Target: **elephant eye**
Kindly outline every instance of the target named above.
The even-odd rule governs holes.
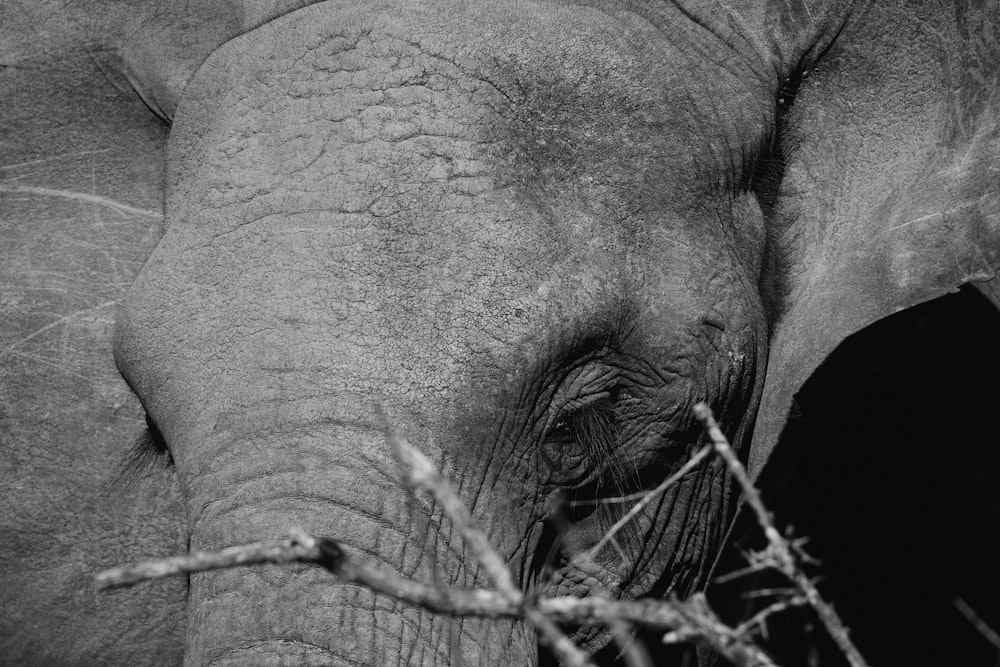
[[[595,474],[605,467],[605,463],[617,456],[619,448],[619,432],[615,407],[617,392],[603,392],[587,400],[577,401],[562,413],[549,430],[540,449],[541,457],[549,468],[551,480],[559,484],[581,484],[591,480]]]

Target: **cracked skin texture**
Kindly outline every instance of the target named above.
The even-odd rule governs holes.
[[[671,118],[654,81],[689,76],[666,65],[635,90],[643,44],[630,44],[587,16],[557,15],[539,26],[490,17],[497,34],[482,35],[471,16],[384,12],[335,23],[317,22],[318,6],[277,21],[215,53],[188,87],[171,136],[167,233],[145,268],[119,318],[118,361],[170,443],[190,505],[193,545],[211,547],[284,532],[289,515],[409,574],[482,584],[453,538],[433,532],[423,548],[407,545],[404,500],[394,486],[395,468],[374,419],[373,402],[385,409],[400,432],[435,436],[422,445],[451,464],[451,476],[468,489],[478,518],[491,532],[510,536],[500,548],[519,561],[525,582],[548,497],[563,488],[538,461],[537,444],[568,402],[597,400],[615,391],[627,451],[613,451],[614,469],[585,472],[590,482],[625,492],[639,487],[620,470],[642,470],[648,480],[677,464],[691,448],[692,423],[680,406],[709,397],[736,425],[754,391],[752,365],[762,362],[762,313],[754,291],[760,248],[729,243],[731,217],[760,226],[759,213],[747,195],[726,196],[706,210],[696,196],[697,180],[667,196],[655,171],[689,153],[687,132]],[[484,642],[480,622],[454,622],[459,634],[441,619],[423,618],[431,630],[414,637],[405,617],[380,613],[382,602],[327,581],[314,585],[342,602],[289,622],[300,642],[350,653],[344,658],[377,664],[416,645],[423,661],[459,646],[467,660],[532,661],[535,642],[516,625],[509,643]],[[692,478],[638,523],[624,557],[605,553],[602,578],[627,594],[691,590],[702,574],[721,535],[713,509],[729,492],[718,470]],[[286,588],[241,574],[193,578],[189,660],[243,659],[245,646],[268,630],[241,622],[249,605],[282,606]],[[584,544],[611,521],[602,509],[577,521],[573,531]],[[331,646],[326,627],[353,625],[358,645]],[[565,388],[576,371],[593,376],[575,395]],[[553,62],[572,62],[579,72],[552,74]],[[322,462],[305,472],[295,461],[305,454]],[[569,30],[590,38],[567,44],[558,36]],[[752,92],[737,91],[735,103],[755,105]],[[638,140],[652,128],[665,130],[656,142]],[[261,435],[279,419],[287,433]],[[377,615],[374,625],[342,617]],[[257,64],[235,71],[230,63],[251,59]],[[374,513],[357,501],[381,498]],[[625,164],[651,164],[647,171],[624,170]],[[367,444],[349,447],[344,430]],[[611,41],[603,53],[582,45]],[[696,269],[714,262],[714,275]]]
[[[756,472],[768,461],[795,390],[845,336],[888,314],[992,274],[997,265],[996,122],[996,16],[973,2],[942,18],[931,3],[807,7],[789,3],[720,4],[518,3],[505,7],[325,3],[292,12],[298,3],[216,5],[176,19],[158,3],[138,4],[96,59],[82,45],[60,48],[101,67],[80,80],[136,92],[159,114],[173,120],[167,159],[166,232],[120,308],[116,355],[122,371],[165,436],[177,465],[175,479],[152,480],[138,505],[150,518],[114,519],[132,549],[169,554],[174,539],[207,548],[284,535],[290,523],[343,539],[353,553],[411,576],[472,585],[485,583],[435,509],[398,491],[398,467],[386,451],[383,418],[440,462],[529,589],[541,583],[536,554],[552,543],[544,519],[546,503],[562,492],[579,500],[648,488],[680,463],[694,442],[690,403],[709,398],[735,441],[742,443]],[[192,577],[185,646],[188,663],[417,664],[531,664],[535,639],[520,625],[422,615],[307,570],[263,569]],[[721,538],[731,497],[724,476],[706,469],[646,513],[586,572],[564,569],[557,554],[553,584],[562,592],[634,595],[684,593],[700,585]],[[184,587],[159,584],[165,618],[150,621],[159,606],[133,591],[138,616],[99,616],[102,627],[132,627],[136,640],[124,649],[89,629],[90,646],[63,634],[22,632],[4,655],[128,662],[144,648],[168,665],[178,659]],[[161,187],[156,177],[138,174],[79,196],[75,185],[15,179],[2,193],[47,216],[33,197],[85,204],[124,215],[157,208],[156,198],[129,195],[125,182]],[[786,119],[785,178],[762,213],[749,171],[775,121],[777,92],[800,60],[810,73]],[[60,319],[43,320],[31,308],[11,326],[12,340],[47,345],[57,366],[89,343]],[[593,512],[571,507],[566,543],[588,546],[617,515],[605,506]],[[85,302],[60,304],[64,316],[117,300],[136,269],[91,282]],[[23,437],[18,461],[52,498],[66,499]],[[113,462],[125,435],[104,435],[86,450]],[[128,98],[113,98],[82,118],[126,117]],[[17,43],[38,70],[55,66],[30,40]],[[45,383],[40,363],[26,363],[17,388]],[[76,347],[60,348],[42,335],[65,327]],[[49,455],[78,456],[68,441],[45,440]],[[11,558],[13,582],[32,592],[22,561]],[[46,395],[67,405],[83,390],[68,385]],[[40,502],[11,486],[13,507],[39,508]],[[131,500],[81,514],[93,525]],[[582,628],[577,638],[596,651],[607,638]],[[131,225],[143,256],[158,238]],[[63,417],[66,430],[99,411],[97,406]],[[70,579],[50,589],[53,600],[81,589]],[[102,138],[92,146],[52,149],[64,156],[108,147]],[[106,346],[85,368],[111,370]],[[64,542],[72,533],[56,520],[41,524]],[[12,606],[3,621],[22,629],[27,623]],[[92,609],[76,602],[59,607],[64,617]],[[120,434],[141,418],[133,402]],[[89,473],[77,482],[89,494],[97,487]],[[163,129],[146,130],[162,151]],[[761,275],[775,288],[762,302]],[[118,235],[106,246],[131,249]],[[73,212],[52,224],[74,225]]]

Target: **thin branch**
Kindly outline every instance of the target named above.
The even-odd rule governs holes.
[[[801,595],[775,603],[734,630],[722,623],[699,594],[688,600],[616,600],[597,597],[557,597],[530,599],[516,586],[510,569],[482,531],[475,527],[470,513],[447,481],[421,453],[399,437],[391,441],[407,470],[405,481],[411,486],[429,491],[460,534],[496,590],[483,590],[423,584],[354,561],[333,539],[313,537],[299,531],[285,541],[253,544],[214,552],[200,552],[110,570],[97,575],[101,588],[131,585],[142,580],[241,565],[303,563],[321,565],[344,580],[435,612],[464,616],[521,618],[536,628],[540,637],[568,666],[585,667],[591,665],[589,658],[555,624],[605,624],[627,650],[632,625],[667,632],[664,641],[700,641],[741,667],[774,667],[771,659],[748,638],[754,628],[762,625],[767,615],[807,600],[816,609],[835,641],[850,644],[845,629],[797,564],[804,557],[798,542],[790,542],[777,531],[770,516],[707,408],[701,403],[695,409],[713,443],[701,449],[676,473],[644,497],[588,554],[593,554],[614,538],[614,534],[650,502],[704,460],[711,451],[717,451],[741,486],[770,543],[766,552],[750,554],[751,568],[775,567],[791,578]],[[865,665],[855,651],[844,650],[854,667]],[[641,666],[645,658],[637,655],[632,659]]]
[[[633,625],[621,620],[616,620],[609,623],[609,629],[614,640],[620,651],[619,656],[624,662],[627,667],[653,667],[652,659],[644,643],[638,640]]]
[[[749,636],[753,633],[755,628],[765,629],[765,620],[772,615],[794,607],[805,606],[809,604],[807,598],[800,596],[795,596],[780,600],[773,603],[739,625],[734,630],[737,634]]]
[[[503,559],[491,545],[487,536],[476,527],[469,511],[448,482],[437,470],[429,459],[403,438],[396,436],[390,438],[394,453],[407,468],[403,480],[410,486],[428,491],[441,506],[444,513],[452,522],[489,579],[498,592],[513,604],[520,605],[524,598],[523,592],[516,585],[512,574]]]
[[[992,628],[961,598],[955,598],[954,603],[957,608],[976,629],[983,637],[1000,650],[1000,635]]]
[[[507,602],[495,592],[479,589],[447,588],[423,584],[401,577],[395,573],[356,562],[346,554],[336,541],[328,538],[317,538],[295,530],[289,540],[257,543],[232,547],[219,551],[196,551],[186,555],[146,561],[103,571],[96,576],[97,587],[101,589],[124,587],[143,581],[244,565],[304,563],[320,565],[345,581],[363,586],[432,611],[465,615],[494,617],[519,615],[517,607]]]
[[[592,560],[601,549],[630,521],[649,503],[676,483],[702,462],[712,451],[712,447],[706,446],[694,454],[677,472],[666,479],[654,489],[645,494],[631,509],[608,530],[596,544],[581,555],[573,559],[574,561],[585,560]]]
[[[644,643],[637,639],[634,625],[621,618],[615,618],[605,623],[619,651],[618,659],[622,659],[628,667],[653,667],[652,660]],[[550,500],[547,510],[547,520],[551,522],[558,534],[558,539],[562,545],[562,550],[571,562],[582,553],[577,541],[569,536],[570,520],[565,513],[561,495]],[[625,555],[617,541],[612,538],[611,545],[618,551],[621,558],[626,559]],[[600,597],[606,596],[594,591],[593,595]],[[549,553],[554,554],[555,549]]]
[[[464,616],[525,618],[525,610],[494,591],[427,585],[403,578],[394,573],[355,562],[333,539],[316,538],[296,530],[289,540],[235,546],[217,552],[201,551],[186,555],[142,562],[101,572],[95,577],[100,588],[126,587],[142,581],[243,565],[303,563],[320,565],[347,582],[363,586],[435,612]],[[706,605],[674,600],[614,600],[605,598],[561,596],[535,600],[532,609],[549,623],[596,624],[626,623],[661,631],[678,630],[693,622],[698,625],[690,636],[704,641],[715,650],[738,665],[753,666],[771,664],[762,651],[716,619]]]
[[[526,604],[524,594],[516,585],[511,571],[504,560],[491,544],[487,536],[476,526],[468,509],[448,482],[437,470],[429,459],[401,437],[394,436],[390,438],[395,455],[406,465],[405,481],[411,486],[421,488],[431,493],[462,538],[499,594],[510,604],[523,609],[523,618],[537,630],[540,638],[563,662],[571,667],[594,667],[589,657],[566,636],[549,617],[539,611],[534,605]]]
[[[295,562],[318,563],[321,556],[316,544],[307,545],[292,539],[278,542],[265,542],[236,546],[217,551],[194,551],[186,555],[149,560],[109,569],[98,573],[95,578],[98,589],[108,589],[126,587],[145,581],[209,570],[230,568],[242,565],[269,564],[283,564]]]
[[[699,403],[694,406],[695,416],[702,422],[715,450],[725,462],[731,474],[741,486],[745,500],[755,514],[769,544],[768,552],[774,559],[776,568],[791,580],[816,611],[831,637],[847,658],[852,667],[866,667],[867,664],[849,637],[849,631],[832,606],[823,599],[813,583],[798,566],[793,550],[798,550],[780,534],[764,504],[759,492],[753,485],[745,469],[736,456],[707,404]]]
[[[717,585],[727,583],[738,579],[759,573],[767,567],[766,565],[751,561],[749,565],[716,577],[711,582]],[[745,552],[744,556],[747,560],[751,560],[749,554]]]
[[[787,598],[793,598],[797,592],[796,587],[782,587],[780,588],[761,588],[741,593],[740,597],[745,600],[756,599],[766,597],[773,597],[784,596]]]
[[[700,640],[737,665],[749,667],[777,667],[766,653],[744,637],[723,623],[709,607],[704,595],[699,593],[691,596],[678,610],[684,617],[684,623],[680,627],[681,635]],[[668,643],[673,639],[669,635],[663,639]]]

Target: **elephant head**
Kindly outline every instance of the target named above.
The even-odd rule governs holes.
[[[699,427],[688,409],[699,400],[712,402],[734,438],[744,437],[763,378],[767,326],[757,289],[763,252],[762,218],[753,195],[731,170],[739,134],[761,138],[770,100],[728,75],[725,105],[742,119],[734,126],[709,120],[715,111],[688,107],[702,65],[632,17],[608,18],[594,10],[548,8],[538,15],[431,8],[378,8],[356,13],[325,2],[278,19],[215,50],[185,89],[171,133],[166,232],[119,311],[116,359],[170,447],[188,504],[192,547],[211,548],[285,534],[291,523],[327,535],[403,574],[473,585],[480,574],[431,506],[408,504],[386,437],[387,423],[441,463],[525,586],[534,587],[552,544],[546,513],[559,497],[567,501],[570,543],[589,547],[620,515],[621,507],[595,501],[656,486],[697,447]],[[534,660],[535,642],[519,624],[502,630],[401,609],[320,574],[249,576],[228,572],[192,578],[188,655],[195,663],[247,659],[245,652],[289,652],[379,665],[398,653],[443,661],[452,652],[519,665]],[[706,467],[628,527],[628,537],[599,553],[592,571],[566,567],[567,554],[556,555],[555,591],[633,596],[691,592],[702,581],[720,540],[729,492],[724,471]],[[693,126],[709,121],[720,144],[707,153],[691,143]],[[287,605],[297,595],[326,599],[323,605]]]
[[[248,7],[207,29],[200,50],[160,49],[167,39],[131,41],[121,70],[150,106],[173,121],[167,151],[165,232],[118,309],[114,359],[170,451],[184,505],[190,547],[207,549],[284,536],[292,526],[337,538],[349,551],[404,575],[471,587],[484,577],[435,505],[405,493],[387,435],[405,435],[440,465],[526,589],[620,597],[686,595],[704,586],[733,515],[737,495],[721,467],[703,466],[643,511],[586,568],[570,563],[574,551],[592,546],[627,508],[613,499],[652,488],[685,462],[701,440],[691,406],[706,400],[756,476],[767,466],[800,386],[844,338],[876,320],[974,281],[990,279],[1000,263],[997,170],[996,42],[983,37],[999,18],[975,3],[942,17],[931,3],[831,3],[826,7],[760,1],[736,8],[717,3],[352,3],[330,0],[303,7]],[[305,568],[226,571],[191,576],[185,659],[189,664],[536,664],[538,655],[532,631],[520,623],[437,617]],[[594,652],[607,642],[606,633],[580,627],[574,637]]]

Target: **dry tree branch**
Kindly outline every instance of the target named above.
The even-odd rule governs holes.
[[[495,550],[484,533],[476,527],[468,509],[446,479],[438,472],[429,459],[402,438],[394,436],[391,441],[394,452],[407,469],[405,480],[408,485],[424,489],[432,494],[463,539],[495,588],[507,602],[521,609],[525,620],[538,631],[540,639],[564,662],[571,667],[593,667],[590,658],[566,636],[549,617],[542,613],[533,605],[526,602],[524,594],[516,585],[512,574],[505,561]]]
[[[754,553],[750,570],[773,566],[790,578],[799,593],[776,603],[734,629],[720,622],[701,594],[686,600],[616,600],[593,596],[580,598],[570,596],[529,598],[516,586],[510,569],[482,531],[475,526],[470,513],[450,485],[426,457],[401,438],[391,438],[394,449],[407,470],[404,480],[409,486],[429,491],[460,534],[496,590],[486,590],[422,584],[355,561],[332,539],[293,532],[289,540],[246,545],[215,552],[199,552],[117,568],[100,573],[96,579],[100,588],[127,586],[144,580],[242,565],[304,563],[321,565],[342,579],[438,613],[466,616],[521,618],[535,627],[541,640],[549,645],[565,664],[575,667],[591,666],[590,658],[557,627],[556,623],[605,624],[625,648],[633,626],[665,631],[664,642],[700,641],[741,667],[774,667],[772,660],[748,638],[767,616],[787,607],[807,603],[814,607],[830,633],[854,667],[866,665],[848,638],[846,629],[797,564],[804,558],[798,543],[789,541],[777,531],[767,510],[706,405],[700,403],[694,408],[713,444],[698,451],[676,473],[648,493],[590,550],[576,558],[590,557],[611,540],[616,532],[648,503],[688,473],[714,450],[726,463],[731,474],[737,479],[770,544],[764,555]],[[645,661],[636,653],[636,665]]]
[[[629,667],[653,667],[652,659],[644,642],[637,640],[635,626],[622,618],[607,622],[608,630],[619,651],[618,657]],[[565,514],[562,498],[558,497],[549,501],[547,517],[558,533],[564,555],[571,565],[584,556],[575,539],[569,538],[570,518]],[[618,557],[625,562],[627,557],[621,546],[610,534],[608,538],[612,547],[618,552]],[[599,597],[608,597],[604,591],[596,590],[590,594]],[[555,554],[551,551],[550,556]]]
[[[96,576],[97,588],[104,589],[130,586],[142,581],[218,569],[224,569],[245,565],[302,563],[320,565],[347,582],[357,584],[433,611],[463,615],[495,617],[519,615],[517,607],[502,599],[496,592],[478,589],[445,588],[423,584],[404,578],[392,572],[359,563],[349,557],[335,540],[327,538],[317,538],[295,529],[288,540],[257,543],[231,547],[217,552],[196,551],[186,555],[146,561],[103,571]]]
[[[126,587],[145,581],[216,569],[225,569],[242,565],[271,564],[283,564],[296,562],[319,563],[322,556],[316,544],[306,545],[297,541],[297,533],[289,540],[277,542],[265,542],[236,546],[217,551],[194,551],[185,555],[148,560],[104,570],[96,575],[95,582],[99,590]]]
[[[321,565],[347,582],[364,586],[406,602],[439,612],[486,617],[519,617],[522,611],[496,591],[438,586],[418,583],[385,570],[357,563],[332,539],[312,536],[295,530],[289,540],[241,545],[216,552],[200,551],[187,555],[146,561],[103,571],[96,578],[98,586],[103,589],[126,587],[142,581],[245,565],[302,563]],[[594,597],[559,596],[539,599],[535,602],[539,609],[559,622],[602,623],[621,618],[653,629],[672,630],[682,625],[688,610],[682,613],[685,603],[669,600],[617,600]]]
[[[395,436],[390,439],[395,455],[405,466],[404,482],[411,487],[423,489],[429,492],[441,506],[444,513],[452,522],[489,579],[500,594],[512,604],[522,605],[524,595],[514,582],[513,576],[504,560],[491,545],[487,536],[475,526],[469,510],[453,490],[450,483],[440,474],[429,459],[403,438]]]
[[[530,605],[525,599],[524,594],[514,583],[513,577],[504,560],[491,545],[486,535],[474,525],[469,511],[448,482],[435,468],[431,461],[403,438],[393,437],[391,441],[396,455],[404,464],[407,470],[405,480],[409,485],[427,490],[434,496],[494,585],[506,601],[519,607],[523,613],[523,618],[537,629],[542,640],[568,665],[591,665],[589,658],[558,628],[550,615],[543,611],[542,600]],[[703,597],[698,596],[687,603],[671,602],[682,623],[696,628],[695,635],[707,642],[717,651],[739,665],[767,666],[774,665],[762,651],[736,634],[714,616]],[[694,455],[681,469],[652,491],[615,525],[619,528],[657,495],[679,480],[704,459],[712,449],[706,447]],[[642,617],[631,619],[625,613],[601,619],[616,634],[628,634],[627,627],[634,621],[647,626]],[[590,551],[595,552],[614,536],[615,527]],[[606,600],[613,608],[630,603]],[[598,600],[603,598],[584,598]]]
[[[852,667],[867,667],[867,664],[849,637],[849,631],[832,606],[822,598],[814,584],[799,566],[795,554],[800,551],[777,530],[770,514],[766,508],[759,492],[753,485],[745,469],[736,456],[706,403],[699,403],[694,406],[695,415],[703,424],[716,452],[725,461],[730,473],[741,486],[745,500],[755,514],[768,542],[768,554],[772,559],[775,567],[793,582],[801,594],[816,611],[830,636],[847,658]]]
[[[776,613],[795,607],[809,605],[808,600],[800,596],[791,596],[773,603],[760,611],[742,623],[733,630],[738,634],[749,636],[754,632],[756,628],[764,629],[767,618]]]
[[[392,442],[408,470],[407,483],[430,491],[459,531],[497,590],[469,589],[419,583],[355,561],[334,540],[293,531],[289,540],[244,545],[213,552],[197,551],[187,555],[148,561],[109,570],[96,575],[99,588],[126,587],[144,580],[244,565],[304,563],[321,565],[344,580],[439,613],[467,616],[521,618],[533,624],[567,665],[582,666],[591,664],[589,659],[555,624],[605,624],[619,635],[627,635],[631,625],[682,635],[689,640],[700,640],[737,665],[748,667],[774,667],[772,660],[742,634],[722,624],[699,595],[691,600],[618,600],[595,597],[576,598],[571,596],[528,599],[515,585],[510,570],[482,532],[472,524],[471,515],[450,486],[426,457],[400,438]],[[673,477],[677,480],[705,456],[707,448]],[[666,484],[649,493],[661,493]]]
[[[574,557],[574,560],[592,560],[601,549],[630,521],[647,505],[690,472],[712,451],[711,447],[705,446],[697,452],[675,473],[662,482],[654,489],[643,495],[639,501],[620,519],[614,525],[610,527],[596,544],[581,555]]]
[[[1000,650],[1000,635],[992,628],[960,597],[956,597],[954,603],[957,608],[985,639]]]
[[[635,630],[633,624],[617,619],[608,623],[609,630],[620,652],[620,656],[628,667],[653,667],[653,663],[645,644],[635,637]]]
[[[496,591],[427,585],[403,578],[391,572],[356,562],[332,539],[313,537],[301,531],[294,531],[289,540],[236,546],[217,552],[198,551],[188,555],[147,561],[106,570],[97,575],[97,585],[104,589],[129,586],[142,581],[243,565],[303,563],[321,565],[347,582],[357,584],[434,612],[464,616],[524,618],[524,609],[512,603]],[[641,599],[637,600],[617,600],[595,597],[560,596],[534,600],[535,610],[552,622],[583,624],[624,622],[664,632],[680,630],[688,640],[701,640],[736,664],[747,667],[773,667],[773,663],[763,652],[737,632],[721,623],[698,596],[691,601]]]

